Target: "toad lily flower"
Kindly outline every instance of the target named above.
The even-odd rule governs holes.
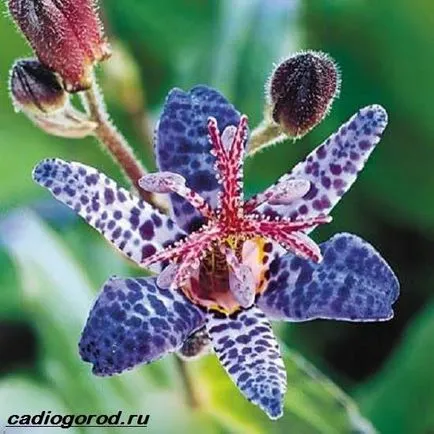
[[[142,363],[149,363],[179,349],[194,332],[205,327],[217,356],[229,375],[244,395],[272,418],[281,417],[286,384],[286,373],[269,320],[305,321],[319,318],[354,321],[379,321],[393,318],[392,306],[398,295],[398,282],[390,268],[374,248],[353,234],[339,234],[318,246],[307,235],[316,226],[330,221],[329,213],[355,180],[386,126],[386,113],[380,106],[371,106],[361,110],[295,168],[264,192],[244,201],[243,194],[243,159],[247,136],[247,118],[241,115],[215,90],[200,85],[187,93],[176,89],[169,94],[156,133],[155,151],[160,172],[146,175],[140,182],[141,187],[152,192],[170,194],[172,217],[166,216],[139,199],[93,168],[56,159],[42,161],[34,170],[34,180],[51,191],[54,196],[74,210],[138,265],[161,274],[156,277],[130,278],[112,278],[105,284],[92,309],[79,344],[81,357],[92,364],[95,375],[114,375]]]

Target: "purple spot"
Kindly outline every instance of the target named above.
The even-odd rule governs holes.
[[[342,171],[342,169],[340,165],[332,164],[330,164],[330,170],[333,175],[340,175]]]
[[[351,151],[350,156],[351,159],[355,161],[359,160],[360,156],[359,154],[353,151]]]
[[[118,201],[123,202],[125,202],[127,199],[125,195],[122,191],[118,191],[117,193],[117,197]]]
[[[152,214],[151,217],[151,218],[154,223],[156,227],[161,227],[162,223],[162,221],[160,217],[156,214]]]
[[[333,180],[333,187],[336,189],[340,189],[344,187],[345,185],[345,181],[339,178],[336,178],[338,179]]]
[[[96,212],[99,210],[100,206],[100,205],[97,199],[93,198],[92,201],[92,210]]]
[[[356,121],[353,120],[350,124],[348,128],[352,130],[357,130],[357,125]]]
[[[308,213],[308,207],[305,205],[301,205],[303,206],[300,206],[299,210],[298,210],[300,214],[304,215]]]
[[[113,203],[115,199],[114,193],[112,189],[108,188],[106,188],[104,192],[104,198],[107,205],[109,205]]]
[[[369,141],[365,140],[361,140],[359,143],[359,148],[364,151],[367,150],[371,147],[371,143]]]
[[[68,196],[72,197],[76,194],[76,190],[72,189],[69,185],[67,185],[64,187],[64,191],[68,194]]]
[[[351,174],[355,174],[356,172],[356,167],[349,161],[345,164],[344,171]]]
[[[151,220],[148,220],[140,226],[139,231],[142,238],[143,239],[149,240],[153,238],[155,234],[154,231],[154,226]]]
[[[86,184],[90,186],[92,185],[96,185],[98,181],[98,175],[94,174],[92,175],[90,175],[86,176],[85,180]]]
[[[317,200],[313,201],[312,205],[315,210],[320,211],[322,210],[322,204],[320,200]]]
[[[327,155],[326,149],[324,145],[322,146],[320,146],[317,151],[317,155],[319,159],[324,159]]]
[[[321,204],[323,209],[329,208],[331,205],[331,203],[329,199],[326,195],[323,195],[321,199]]]
[[[273,250],[273,248],[272,243],[266,243],[263,248],[264,252],[269,253]]]
[[[122,231],[120,227],[119,227],[113,232],[112,237],[113,241],[114,240],[120,237]]]
[[[329,177],[324,177],[326,176],[322,177],[321,182],[323,186],[327,189],[329,189],[331,185],[331,181]]]

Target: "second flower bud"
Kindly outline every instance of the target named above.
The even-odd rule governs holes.
[[[325,53],[310,51],[295,54],[282,62],[276,67],[271,76],[267,87],[268,101],[270,106],[272,119],[278,124],[283,132],[292,137],[299,137],[305,134],[323,120],[327,114],[335,97],[339,91],[340,83],[340,76],[335,62]]]
[[[30,120],[47,133],[58,136],[72,138],[81,138],[93,133],[96,127],[95,123],[89,120],[86,115],[75,109],[70,102],[70,96],[64,89],[56,73],[47,68],[35,59],[23,59],[16,62],[12,67],[9,86],[12,100],[17,111],[23,112]]]

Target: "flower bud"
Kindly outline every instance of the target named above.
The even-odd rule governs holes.
[[[94,6],[94,0],[8,0],[8,5],[12,16],[30,44],[41,63],[58,73],[62,77],[67,92],[75,92],[89,88],[91,84],[93,65],[109,56],[109,48],[102,32],[102,27]]]
[[[97,126],[95,122],[90,121],[87,116],[75,109],[69,101],[69,96],[62,86],[56,74],[41,64],[38,60],[30,59],[24,59],[16,62],[11,70],[9,87],[12,99],[17,111],[22,111],[30,120],[47,133],[61,137],[74,138],[81,138],[92,134]]]
[[[271,114],[274,121],[279,124],[283,132],[293,137],[299,137],[305,134],[323,120],[327,114],[335,97],[339,93],[340,78],[336,63],[327,55],[320,52],[308,51],[296,54],[279,64],[273,72],[268,84],[268,97],[271,108]]]
[[[68,95],[63,88],[56,74],[46,68],[38,61],[34,59],[23,59],[17,61],[12,67],[10,79],[10,91],[15,106],[18,111],[25,111],[37,114],[48,114],[59,110],[64,107],[68,99]]]

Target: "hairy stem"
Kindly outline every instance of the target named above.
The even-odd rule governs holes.
[[[106,109],[101,92],[94,78],[92,87],[83,93],[82,98],[85,105],[89,113],[91,120],[97,123],[97,127],[94,133],[100,142],[103,148],[107,150],[114,160],[122,169],[125,175],[136,189],[142,198],[149,203],[154,204],[154,196],[150,193],[145,191],[138,186],[138,180],[148,172],[146,170],[135,156],[133,151],[122,134],[118,130],[111,121]]]
[[[286,138],[278,125],[269,121],[264,120],[261,124],[256,127],[251,133],[248,145],[248,157],[259,151],[265,147]]]
[[[176,361],[179,372],[184,385],[185,392],[187,397],[187,402],[191,408],[196,409],[200,407],[200,402],[195,391],[195,387],[194,387],[190,373],[188,369],[187,364],[184,360],[177,356],[175,356]]]

